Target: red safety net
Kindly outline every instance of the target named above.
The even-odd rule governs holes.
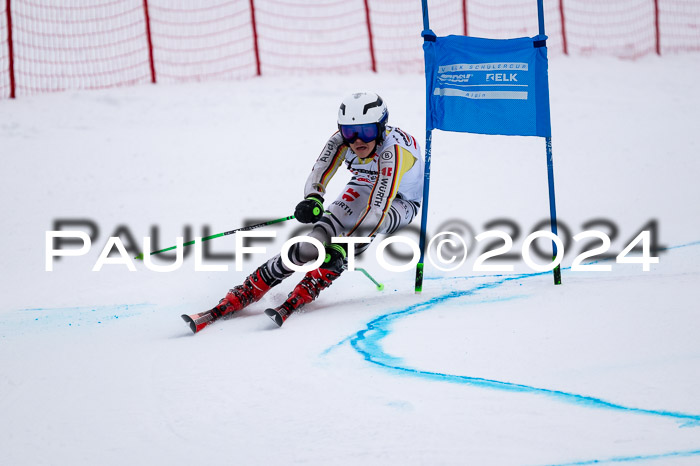
[[[566,29],[570,54],[577,55],[608,54],[626,58],[635,58],[655,51],[655,25],[654,2],[647,0],[619,0],[612,2],[605,0],[570,0],[565,2],[566,22]]]
[[[0,0],[0,98],[38,93],[69,89],[95,89],[152,82],[175,82],[248,78],[257,75],[348,73],[375,70],[381,72],[421,72],[423,68],[421,3],[417,0]],[[544,0],[549,55],[609,55],[633,59],[651,53],[663,54],[700,51],[700,0]],[[430,0],[430,27],[437,35],[460,34],[491,38],[531,37],[538,33],[537,2],[533,0]]]
[[[10,80],[10,76],[14,73],[10,71],[9,50],[9,30],[7,22],[7,4],[3,2],[0,6],[0,99],[6,98],[10,97],[10,91],[11,87]]]
[[[148,52],[144,34],[145,29],[143,3],[139,0],[88,0],[65,2],[52,2],[48,0],[13,0],[11,4],[13,49],[13,60],[17,95],[72,89],[94,89],[148,82],[150,78]]]
[[[160,82],[177,82],[222,79],[244,78],[256,75],[256,67],[250,5],[249,1],[233,0],[213,0],[206,2],[199,0],[148,0],[148,6],[152,38],[156,80]]]
[[[375,41],[375,49],[378,71],[408,72],[423,72],[423,39],[421,35],[423,25],[421,1],[407,2],[403,0],[371,0],[370,5],[370,15]],[[462,2],[451,0],[430,0],[430,28],[439,36],[454,34],[463,34]]]
[[[700,1],[696,0],[659,0],[660,51],[662,55],[665,53],[678,53],[692,51],[700,51]]]
[[[502,0],[496,3],[486,0],[469,0],[467,4],[467,32],[469,36],[503,39],[527,36],[531,37],[539,34],[537,1],[510,0]],[[544,13],[546,21],[547,47],[550,56],[563,52],[562,27],[559,5],[559,0],[544,0]]]
[[[371,70],[371,55],[369,45],[369,37],[363,0],[318,0],[311,2],[303,0],[254,0],[262,74],[315,73],[340,72],[344,73]]]

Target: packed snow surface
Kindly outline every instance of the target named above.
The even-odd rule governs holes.
[[[420,75],[367,74],[273,78],[183,85],[152,85],[95,92],[67,92],[0,102],[1,277],[0,334],[0,463],[7,465],[245,464],[376,465],[571,465],[628,463],[687,465],[700,463],[700,143],[700,96],[698,55],[627,60],[558,58],[549,63],[557,214],[571,236],[593,228],[613,239],[607,255],[590,258],[611,271],[574,272],[569,268],[577,254],[601,244],[599,240],[567,241],[561,286],[554,286],[551,273],[537,273],[522,261],[521,246],[530,231],[550,228],[545,145],[541,138],[504,137],[434,132],[428,231],[458,231],[470,248],[464,265],[446,273],[427,263],[423,294],[413,293],[413,272],[390,272],[379,266],[375,244],[358,262],[386,287],[380,292],[361,272],[347,272],[314,302],[278,329],[261,311],[281,303],[302,276],[299,272],[237,316],[219,321],[193,336],[179,315],[206,310],[303,227],[291,220],[258,231],[276,231],[276,240],[252,242],[268,252],[249,256],[236,272],[233,235],[208,241],[203,265],[227,267],[228,271],[196,271],[193,253],[176,272],[157,273],[136,260],[134,273],[125,265],[105,263],[98,273],[92,270],[110,236],[119,236],[127,247],[140,248],[144,237],[152,236],[160,248],[175,244],[176,236],[204,236],[290,215],[303,194],[304,181],[326,139],[333,133],[340,98],[355,90],[376,90],[389,104],[390,122],[425,142],[424,80]],[[46,235],[59,220],[63,230],[82,230],[94,236],[88,254],[53,260],[53,272],[46,271]],[[475,260],[492,240],[477,242],[473,236],[495,228],[513,236],[512,257],[486,264],[515,265],[512,272],[473,271]],[[651,230],[660,262],[644,273],[640,264],[616,263],[616,255],[643,229]],[[349,174],[342,167],[331,184],[328,202],[341,190]],[[416,239],[417,220],[404,237]],[[545,239],[536,241],[543,252],[551,247]]]

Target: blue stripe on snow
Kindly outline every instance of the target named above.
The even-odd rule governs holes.
[[[688,457],[700,455],[700,450],[694,450],[690,451],[686,451],[672,452],[660,454],[631,456],[623,457],[623,456],[597,460],[593,460],[565,463],[561,463],[549,465],[547,466],[582,466],[596,464],[615,463],[619,463],[640,461],[661,459],[670,458],[675,458]]]
[[[50,307],[24,308],[9,312],[0,313],[0,337],[19,336],[29,332],[44,331],[51,329],[100,325],[115,321],[140,315],[156,307],[150,303],[136,303],[134,304],[125,304],[90,306]]]
[[[631,407],[594,397],[502,381],[414,369],[400,365],[401,359],[388,354],[382,349],[380,341],[392,332],[390,327],[393,322],[404,317],[422,312],[447,301],[472,296],[482,290],[498,287],[509,281],[529,278],[549,273],[549,272],[528,274],[461,277],[466,279],[483,278],[492,278],[497,280],[489,283],[483,283],[467,290],[453,291],[445,294],[378,317],[366,324],[366,328],[344,339],[323,352],[322,356],[326,355],[333,349],[349,341],[352,347],[363,356],[366,361],[391,371],[427,379],[459,383],[491,389],[514,392],[521,392],[547,396],[558,401],[586,407],[615,410],[631,413],[657,416],[688,421],[680,427],[696,426],[700,424],[700,415],[678,412]],[[625,456],[566,463],[556,466],[574,466],[607,463],[616,463],[671,458],[687,457],[700,455],[700,450],[690,450],[651,455]],[[664,248],[668,250],[700,245],[700,241]],[[482,300],[481,302],[494,302],[504,298]]]
[[[589,407],[611,409],[649,415],[653,415],[693,421],[700,421],[700,415],[669,411],[637,408],[626,406],[594,397],[526,385],[475,377],[420,370],[406,367],[396,363],[401,360],[384,352],[380,344],[381,340],[391,333],[390,327],[394,321],[429,309],[444,302],[467,296],[471,296],[480,291],[486,289],[495,288],[509,281],[529,277],[535,274],[522,274],[508,277],[492,282],[479,285],[467,290],[453,291],[431,299],[422,303],[418,303],[401,310],[382,315],[367,323],[365,328],[349,338],[350,343],[355,350],[363,356],[365,360],[389,370],[424,378],[465,384],[487,388],[515,392],[524,392],[547,396],[563,402]],[[499,300],[484,300],[481,302],[494,302]]]

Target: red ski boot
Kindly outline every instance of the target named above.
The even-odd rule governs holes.
[[[252,303],[259,301],[276,283],[270,285],[262,278],[261,271],[267,265],[263,265],[257,269],[254,273],[247,277],[243,284],[230,289],[226,296],[220,300],[219,304],[210,310],[205,312],[191,315],[181,315],[182,319],[188,323],[193,333],[196,333],[217,319],[223,316],[240,310]]]
[[[330,286],[335,279],[339,277],[340,273],[327,269],[320,268],[313,271],[308,272],[305,276],[289,295],[286,301],[280,306],[274,309],[270,308],[264,311],[280,328],[289,316],[304,305],[313,301],[320,293],[320,291]]]

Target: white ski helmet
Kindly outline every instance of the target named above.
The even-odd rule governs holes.
[[[352,142],[359,137],[366,142],[376,140],[378,144],[382,141],[388,119],[388,109],[382,98],[377,94],[370,92],[361,92],[352,94],[343,99],[338,112],[338,126],[341,133],[348,142]],[[363,135],[363,131],[360,131],[360,125],[376,125],[376,137],[367,140]],[[356,128],[353,138],[350,128]],[[344,132],[343,127],[348,127]],[[371,134],[368,130],[365,134]],[[349,133],[348,135],[342,133]]]

